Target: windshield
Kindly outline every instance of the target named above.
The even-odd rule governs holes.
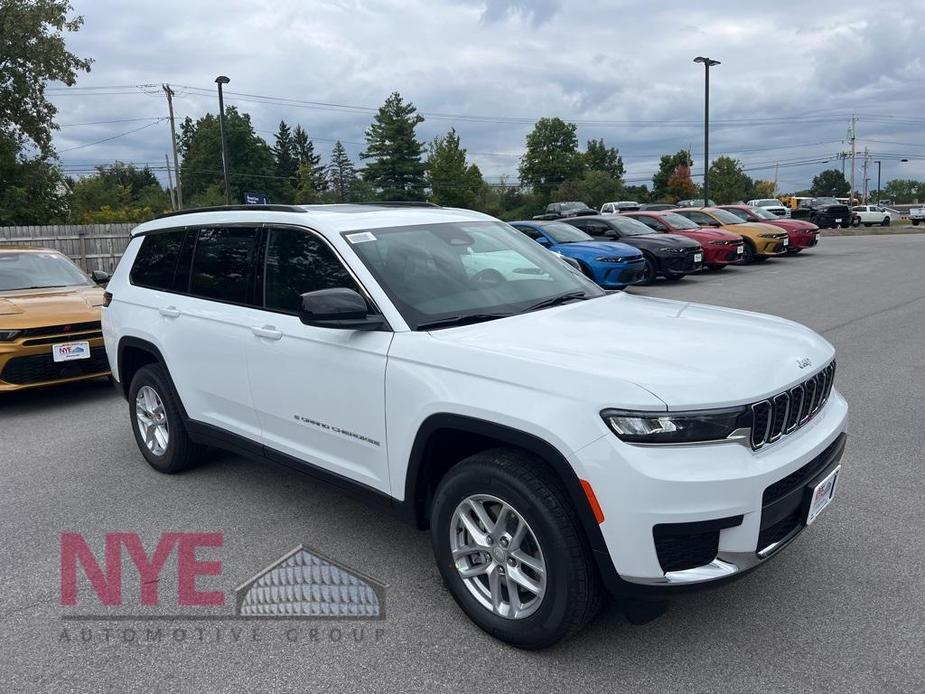
[[[558,244],[590,241],[595,240],[584,232],[568,224],[562,223],[543,224],[542,230]]]
[[[675,229],[686,230],[696,230],[700,228],[696,223],[681,215],[674,213],[668,213],[660,215],[659,217]]]
[[[430,324],[446,321],[448,327],[456,319],[486,319],[502,317],[525,311],[542,302],[573,293],[575,298],[603,297],[603,291],[541,246],[502,222],[453,222],[344,232],[344,237],[386,293],[412,329],[427,329]]]
[[[0,291],[71,286],[83,286],[92,284],[88,278],[64,256],[51,252],[0,252]]]
[[[743,222],[743,219],[726,210],[718,209],[716,210],[711,210],[710,214],[723,224],[738,224]]]
[[[620,216],[616,217],[609,217],[606,219],[607,223],[619,230],[623,235],[632,236],[644,235],[653,233],[652,229],[636,219],[629,217]]]
[[[734,215],[743,221],[748,221],[752,219],[748,211],[738,208],[727,209],[726,211]],[[753,213],[757,216],[761,216],[760,208],[754,208],[755,212]]]
[[[752,207],[752,212],[757,216],[762,219],[771,220],[776,220],[780,219],[778,216],[771,212],[760,207]]]

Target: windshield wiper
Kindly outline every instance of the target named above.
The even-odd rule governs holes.
[[[437,328],[450,327],[478,323],[511,316],[511,313],[498,313],[494,314],[486,313],[476,313],[450,317],[421,323],[416,326],[415,330],[423,330]]]
[[[588,298],[584,290],[578,290],[561,294],[545,299],[530,306],[521,312],[524,313],[533,311],[562,304],[572,300]]]

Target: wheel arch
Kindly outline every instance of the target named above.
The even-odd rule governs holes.
[[[132,379],[139,369],[148,364],[157,364],[162,368],[179,406],[184,419],[188,419],[187,413],[172,378],[170,371],[162,354],[157,346],[147,340],[131,336],[124,336],[119,341],[117,351],[117,362],[120,388],[124,397],[128,398]]]

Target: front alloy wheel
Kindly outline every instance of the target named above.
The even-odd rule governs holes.
[[[135,414],[139,431],[148,450],[155,456],[161,456],[166,452],[169,442],[169,428],[165,406],[158,394],[151,386],[145,385],[137,391],[135,406]]]
[[[523,619],[533,614],[541,605],[546,589],[546,562],[536,537],[526,520],[508,503],[494,496],[480,494],[467,497],[457,506],[450,524],[450,546],[456,569],[469,593],[486,609],[499,616],[511,619]]]

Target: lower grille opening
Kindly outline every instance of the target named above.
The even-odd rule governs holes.
[[[659,564],[664,572],[677,571],[694,568],[708,564],[717,557],[720,533],[722,529],[740,525],[743,519],[741,515],[717,520],[670,524],[659,524],[653,527],[653,536]]]
[[[757,551],[761,551],[772,544],[780,541],[787,537],[790,533],[801,525],[801,512],[797,510],[776,523],[761,531],[758,538]]]
[[[80,377],[86,375],[109,372],[109,365],[104,346],[91,347],[91,358],[64,362],[54,362],[51,352],[44,354],[13,358],[8,361],[0,375],[0,380],[16,385],[22,385]]]

